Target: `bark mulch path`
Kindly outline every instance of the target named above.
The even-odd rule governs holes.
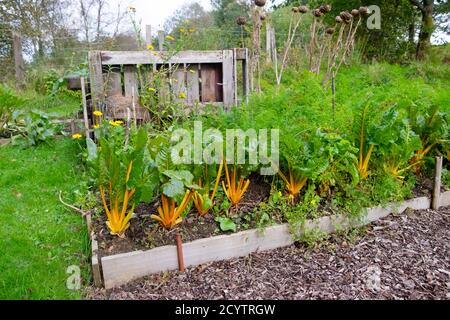
[[[175,272],[151,276],[114,290],[94,289],[93,299],[301,299],[450,299],[450,206],[437,212],[429,210],[417,211],[410,211],[399,216],[390,216],[369,226],[365,232],[360,232],[351,236],[335,236],[309,249],[299,245],[266,252],[253,254],[248,257],[189,268],[183,275]]]

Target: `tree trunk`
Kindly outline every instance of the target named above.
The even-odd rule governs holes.
[[[422,22],[416,54],[416,59],[423,59],[426,53],[431,45],[431,36],[434,30],[433,11],[434,0],[423,0],[423,5],[420,9],[422,14]]]

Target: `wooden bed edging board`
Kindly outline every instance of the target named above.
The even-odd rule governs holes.
[[[253,229],[229,235],[220,235],[183,244],[184,259],[186,267],[217,261],[246,256],[255,252],[270,250],[291,245],[294,241],[287,224],[266,227],[264,230]],[[177,252],[176,245],[160,247],[145,251],[137,251],[110,256],[102,257],[101,264],[105,288],[110,289],[124,284],[128,282],[151,274],[178,269]],[[408,208],[418,210],[430,208],[431,200],[427,197],[410,199],[400,204],[391,204],[385,207],[377,207],[369,209],[365,218],[355,224],[343,215],[324,217],[306,222],[305,229],[315,229],[327,233],[332,233],[339,229],[365,225],[387,216],[391,213],[402,213]]]
[[[450,206],[450,191],[445,191],[447,192],[441,193],[440,198],[440,206]]]

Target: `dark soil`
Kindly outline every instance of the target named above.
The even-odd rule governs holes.
[[[106,216],[102,215],[93,220],[94,229],[97,235],[97,239],[99,244],[99,253],[100,257],[138,250],[145,250],[156,247],[167,245],[175,245],[175,232],[179,231],[183,242],[188,242],[224,233],[219,230],[212,211],[204,217],[198,217],[194,206],[180,225],[175,230],[168,231],[160,227],[156,222],[151,219],[151,214],[157,214],[157,207],[161,205],[158,199],[150,204],[140,204],[135,211],[135,215],[130,222],[130,227],[126,232],[126,238],[120,238],[116,236],[112,236],[109,232],[106,225]],[[229,214],[238,219],[253,211],[262,202],[266,201],[270,195],[270,185],[264,181],[262,177],[256,176],[251,178],[251,183],[244,197],[238,207],[229,209]],[[250,221],[250,228],[255,227],[254,222]]]
[[[344,236],[334,235],[330,240],[317,244],[313,249],[300,246],[292,246],[272,251],[253,254],[247,257],[189,268],[183,273],[174,272],[154,275],[114,290],[94,289],[93,299],[234,299],[238,300],[255,299],[450,299],[450,206],[437,212],[429,210],[413,211],[397,216],[390,216],[369,226],[368,232]]]
[[[425,174],[420,174],[422,175],[417,175],[416,179],[416,183],[412,191],[413,196],[416,197],[422,197],[426,196],[427,197],[431,197],[432,192],[434,184],[433,179],[424,175]]]

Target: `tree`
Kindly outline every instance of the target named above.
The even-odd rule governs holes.
[[[435,28],[433,16],[434,0],[410,0],[410,3],[417,8],[420,12],[422,16],[422,20],[421,25],[417,47],[416,54],[417,59],[423,59],[426,53],[431,45],[431,37]]]

